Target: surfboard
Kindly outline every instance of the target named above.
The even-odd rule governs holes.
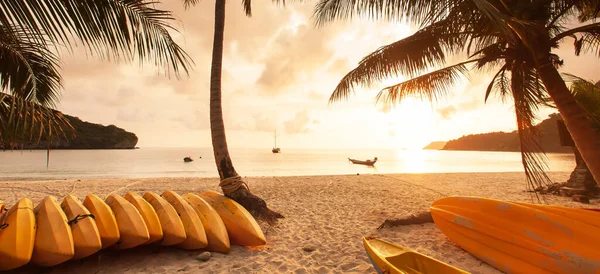
[[[379,239],[372,237],[363,237],[363,243],[367,254],[377,273],[393,273],[402,274],[406,273],[423,274],[435,273],[454,274],[462,274],[469,273],[445,263],[407,248]]]
[[[149,233],[150,238],[145,244],[151,244],[161,240],[163,237],[163,233],[159,218],[154,209],[150,204],[139,195],[134,192],[129,192],[123,197],[128,201],[136,208],[144,220]]]
[[[185,228],[177,212],[169,202],[156,193],[152,192],[144,192],[143,197],[154,209],[159,219],[163,234],[163,239],[159,241],[160,245],[165,246],[171,246],[183,242],[186,238]]]
[[[83,201],[83,205],[94,215],[97,227],[100,234],[101,241],[103,249],[111,246],[118,242],[120,238],[120,234],[116,219],[114,214],[111,208],[100,198],[94,194],[88,194]]]
[[[207,239],[202,222],[193,208],[183,198],[173,191],[168,190],[163,192],[161,196],[170,203],[179,215],[184,227],[186,236],[186,240],[178,244],[177,247],[185,249],[201,249],[207,247]]]
[[[47,267],[56,265],[69,260],[74,256],[74,246],[72,233],[65,214],[54,196],[47,196],[35,207],[36,222],[37,226],[35,240],[31,262],[37,265]]]
[[[207,238],[208,244],[206,249],[210,251],[225,253],[228,253],[230,249],[230,242],[227,230],[221,218],[214,208],[211,207],[208,203],[198,196],[192,193],[182,194],[182,198],[190,204],[195,211],[202,222]]]
[[[431,207],[432,216],[436,225],[448,238],[473,255],[500,270],[509,273],[600,273],[600,253],[598,249],[600,238],[598,227],[564,216],[547,211],[511,202],[475,197],[447,197],[434,202]]]
[[[119,229],[120,239],[115,245],[115,249],[126,249],[135,247],[144,244],[150,239],[148,230],[142,217],[135,207],[121,196],[114,193],[107,196],[105,200],[106,203],[111,209],[114,212],[117,223]]]
[[[36,223],[33,205],[32,201],[27,198],[22,198],[6,212],[4,202],[2,202],[0,207],[2,210],[0,220],[0,271],[4,271],[14,269],[27,264],[30,260],[32,255],[35,239]]]
[[[69,194],[64,197],[62,202],[61,207],[67,217],[69,226],[70,225],[73,237],[74,249],[74,255],[72,259],[78,259],[86,257],[95,253],[102,249],[102,244],[99,231],[93,216],[87,208],[73,195]]]
[[[201,192],[198,196],[207,202],[210,206],[214,208],[221,218],[227,230],[230,239],[230,243],[243,246],[258,246],[266,244],[266,240],[262,230],[252,215],[242,206],[234,200],[214,191],[208,191]]]

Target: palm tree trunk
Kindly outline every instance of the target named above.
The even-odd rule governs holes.
[[[225,14],[225,0],[215,0],[215,20],[212,59],[211,65],[210,98],[210,119],[212,143],[214,156],[219,175],[222,183],[226,180],[237,182],[237,187],[233,191],[228,189],[222,184],[222,189],[225,195],[233,199],[246,208],[253,216],[265,219],[270,223],[274,223],[277,218],[283,218],[282,215],[269,209],[264,200],[252,194],[246,186],[241,180],[234,168],[228,150],[224,125],[222,108],[221,91],[222,63],[223,53]]]
[[[587,195],[593,195],[597,193],[599,189],[590,171],[577,148],[578,147],[573,147],[574,152],[576,161],[576,166],[572,172],[567,182],[567,187],[585,189]]]
[[[212,143],[215,160],[219,175],[222,180],[226,178],[234,177],[238,175],[233,166],[228,150],[223,118],[222,108],[221,91],[222,66],[224,37],[225,9],[225,0],[215,0],[215,20],[212,59],[211,66],[210,91],[210,120]]]
[[[562,118],[577,148],[580,152],[582,157],[589,168],[596,182],[600,182],[600,137],[594,130],[584,111],[576,102],[573,96],[555,67],[551,63],[549,54],[545,54],[541,56],[536,56],[537,68],[538,73],[548,92],[557,107]]]

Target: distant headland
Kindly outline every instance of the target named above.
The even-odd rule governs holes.
[[[139,138],[133,133],[127,131],[114,125],[110,125],[106,126],[89,122],[83,121],[77,117],[65,115],[75,130],[75,136],[67,140],[63,140],[59,142],[53,141],[50,146],[50,149],[135,149]],[[12,149],[48,149],[48,142],[43,140],[38,143],[31,142],[23,145],[13,145]],[[11,149],[10,145],[5,145],[5,149]],[[2,148],[2,144],[0,144],[0,149]]]
[[[520,144],[517,130],[510,132],[493,132],[487,133],[466,135],[459,138],[445,142],[436,141],[429,144],[423,149],[454,150],[485,151],[499,151],[516,152],[520,151]],[[561,119],[559,113],[555,113],[535,126],[539,131],[539,141],[544,151],[550,153],[573,153],[572,147],[565,147],[561,146],[557,124],[557,120]]]

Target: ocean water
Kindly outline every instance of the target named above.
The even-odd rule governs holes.
[[[433,150],[314,149],[283,149],[281,154],[273,154],[270,148],[260,149],[241,149],[231,148],[230,152],[235,168],[241,176],[274,176],[360,174],[419,173],[474,172],[523,172],[519,153],[513,152],[437,151]],[[46,167],[46,150],[28,150],[0,151],[0,180],[84,179],[93,178],[138,178],[161,177],[218,177],[211,148],[143,148],[132,150],[54,150],[50,152],[50,162]],[[559,172],[571,172],[575,165],[574,156],[570,154],[547,154],[549,170]],[[348,162],[348,157],[358,159],[371,159],[375,156],[379,159],[374,168]],[[186,163],[182,162],[185,156],[191,156],[195,161]]]

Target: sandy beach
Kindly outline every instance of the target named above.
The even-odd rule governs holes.
[[[265,199],[271,208],[286,216],[274,228],[265,223],[260,223],[267,239],[267,246],[252,249],[233,245],[229,255],[212,253],[212,258],[205,263],[194,259],[202,251],[188,251],[171,248],[146,246],[122,251],[103,251],[82,260],[71,261],[49,269],[41,269],[29,265],[13,271],[21,273],[37,273],[43,270],[47,273],[322,273],[374,273],[373,269],[366,255],[361,240],[363,236],[372,235],[408,247],[473,273],[501,273],[461,249],[446,238],[433,223],[377,229],[386,219],[406,217],[411,214],[426,211],[433,201],[448,195],[468,195],[527,202],[532,202],[531,193],[526,192],[525,177],[523,173],[453,173],[447,174],[346,175],[342,176],[254,177],[246,178],[252,191]],[[111,193],[123,194],[132,190],[141,194],[146,191],[161,193],[165,190],[173,190],[180,194],[195,193],[208,189],[219,191],[217,178],[151,178],[147,179],[103,179],[50,181],[0,182],[0,197],[10,206],[19,198],[28,197],[36,204],[46,195],[55,195],[60,201],[68,192],[82,198],[91,192],[103,197]],[[592,200],[590,205],[573,202],[568,198],[552,196],[544,196],[547,203],[576,207],[599,207],[600,200]],[[569,173],[549,173],[554,182],[565,182]]]

